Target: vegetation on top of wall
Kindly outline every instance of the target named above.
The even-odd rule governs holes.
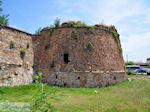
[[[30,46],[29,42],[27,42],[26,48],[28,49]]]
[[[15,42],[11,41],[10,42],[9,48],[11,49],[15,47]]]
[[[121,42],[120,41],[119,34],[117,32],[113,31],[110,32],[112,32],[115,39],[119,48],[119,52],[122,54]]]
[[[45,49],[49,49],[50,47],[50,43],[48,43],[45,47]]]
[[[54,68],[55,66],[54,61],[53,59],[50,65],[51,68]]]
[[[54,22],[54,26],[57,27],[61,26],[60,25],[60,19],[58,18],[56,18]]]
[[[89,29],[88,27],[88,33],[93,34],[95,30],[94,27],[90,27]]]
[[[78,39],[78,38],[77,34],[73,31],[72,30],[71,37],[76,40]]]
[[[89,41],[85,49],[87,50],[91,50],[89,49],[93,48],[93,46],[91,42]]]
[[[40,35],[41,29],[42,31],[41,27],[39,28],[35,31],[36,36],[37,35]]]
[[[24,57],[26,53],[27,52],[23,49],[20,49],[20,57],[23,58],[24,58]]]
[[[69,27],[78,27],[81,28],[79,27],[90,28],[95,26],[90,26],[86,24],[84,23],[86,22],[76,21],[68,21],[61,24],[61,26],[64,26],[65,25]]]

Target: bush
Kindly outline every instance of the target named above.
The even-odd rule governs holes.
[[[78,39],[77,34],[73,31],[71,35],[72,38],[76,40]]]
[[[45,47],[45,49],[48,49],[50,47],[50,43],[48,43]]]
[[[60,19],[58,17],[56,20],[55,18],[54,25],[55,27],[59,27],[60,25]]]
[[[126,64],[128,65],[135,65],[134,62],[131,61]]]
[[[28,41],[26,47],[28,49],[30,45]]]
[[[132,75],[132,73],[129,69],[127,72],[128,75]]]
[[[10,45],[9,48],[11,49],[15,47],[15,43],[12,41],[10,41]]]
[[[53,60],[50,65],[51,68],[54,68],[55,64],[54,66],[54,60]]]
[[[147,72],[147,75],[150,75],[150,72]]]
[[[35,32],[35,34],[40,35],[41,28],[38,28]]]
[[[24,58],[26,51],[23,49],[21,49],[20,52],[20,57],[23,58]]]
[[[91,42],[89,41],[86,47],[86,50],[88,50],[92,48],[93,46]]]
[[[92,27],[88,29],[88,33],[93,34],[95,30],[94,27]]]

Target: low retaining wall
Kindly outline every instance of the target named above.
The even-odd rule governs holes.
[[[121,82],[126,79],[126,73],[124,72],[120,72],[106,73],[102,73],[86,72],[69,72],[71,73],[67,72],[49,72],[49,74],[43,74],[43,82],[45,82],[51,85],[61,86],[72,87],[101,87],[105,86],[112,85],[118,82]]]

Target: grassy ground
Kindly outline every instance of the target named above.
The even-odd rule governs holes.
[[[150,76],[135,75],[133,76],[129,76],[130,79],[112,86],[100,88],[63,88],[51,86],[49,86],[45,88],[47,96],[48,96],[47,102],[50,102],[55,108],[57,112],[150,112]],[[30,85],[14,87],[0,87],[0,100],[7,100],[13,102],[30,102],[30,101],[32,97],[36,92],[35,88],[32,84]],[[97,93],[95,91],[96,89]]]

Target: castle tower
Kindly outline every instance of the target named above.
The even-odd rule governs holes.
[[[122,54],[122,51],[119,36],[114,26],[109,27],[102,25],[96,25],[93,27],[75,27],[64,22],[61,27],[53,28],[45,28],[42,30],[40,35],[33,35],[34,55],[34,67],[35,71],[43,73],[43,81],[51,85],[63,86],[74,87],[98,87],[111,85],[122,81],[126,79],[125,66]]]

